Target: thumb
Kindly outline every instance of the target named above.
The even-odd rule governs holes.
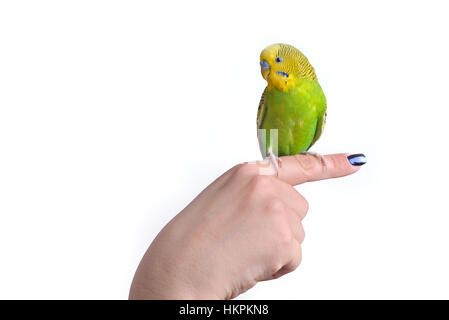
[[[340,177],[352,174],[359,170],[361,165],[366,164],[366,157],[362,154],[355,154],[351,155],[345,154],[336,154],[323,156],[326,163],[326,167],[318,157],[311,155],[299,155],[281,157],[282,164],[279,173],[279,179],[280,179],[292,185],[295,185],[307,182]]]

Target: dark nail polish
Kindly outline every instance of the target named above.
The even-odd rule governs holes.
[[[351,165],[356,166],[360,166],[364,165],[367,161],[367,160],[364,154],[352,154],[347,157]]]

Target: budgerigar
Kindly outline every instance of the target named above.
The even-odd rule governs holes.
[[[269,157],[278,171],[278,156],[293,155],[307,152],[310,148],[320,137],[326,121],[326,99],[313,68],[306,57],[295,47],[285,44],[274,44],[267,47],[261,52],[260,59],[261,73],[267,84],[260,101],[257,116],[257,122],[259,143],[263,157]],[[277,151],[275,136],[269,137],[277,132]],[[318,155],[323,161],[322,157]]]

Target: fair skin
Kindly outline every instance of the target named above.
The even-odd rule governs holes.
[[[350,165],[346,154],[325,155],[326,168],[317,157],[306,155],[281,157],[282,163],[278,176],[267,161],[240,164],[230,169],[206,188],[183,210],[164,227],[147,250],[136,272],[129,295],[129,299],[231,299],[248,290],[260,281],[275,279],[296,269],[301,261],[301,245],[304,239],[304,232],[302,221],[308,210],[308,202],[293,186],[307,182],[340,177],[355,173],[361,167]]]

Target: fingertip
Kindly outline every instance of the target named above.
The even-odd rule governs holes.
[[[328,164],[328,175],[324,179],[331,178],[336,178],[345,176],[353,174],[358,171],[359,171],[361,166],[366,163],[366,156],[361,153],[356,154],[344,153],[339,154],[334,154],[323,156]]]

